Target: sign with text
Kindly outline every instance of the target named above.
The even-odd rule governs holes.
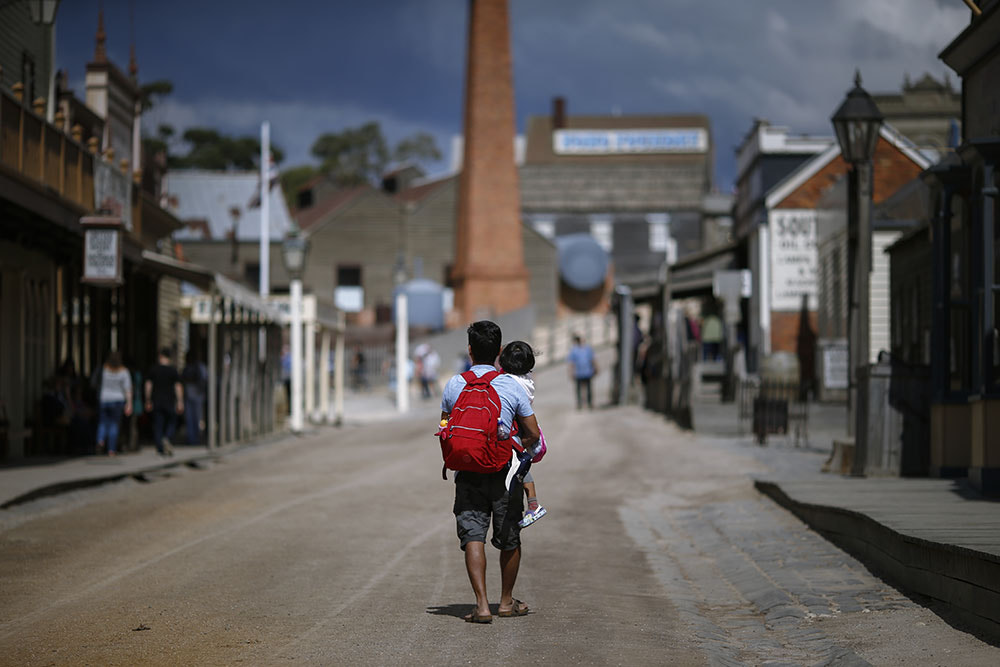
[[[808,308],[813,311],[817,305],[817,264],[816,231],[817,211],[803,209],[799,210],[776,210],[769,213],[770,232],[771,296],[771,309],[775,311],[799,311],[804,297],[808,299]]]
[[[557,154],[575,154],[586,155],[652,153],[700,153],[708,151],[708,134],[704,128],[671,128],[667,129],[592,130],[556,130],[553,134],[553,151]]]
[[[82,282],[101,286],[114,287],[122,284],[122,224],[118,218],[104,217],[91,217],[81,219],[81,225],[84,229],[83,260],[83,271]]]
[[[847,389],[849,385],[848,378],[849,352],[846,344],[826,346],[823,350],[823,379],[824,387],[828,389]]]

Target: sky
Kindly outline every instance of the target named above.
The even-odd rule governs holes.
[[[851,85],[855,68],[860,68],[865,88],[874,93],[898,91],[906,74],[915,80],[926,71],[940,79],[950,72],[936,56],[968,23],[969,12],[961,0],[742,0],[727,2],[697,0],[510,0],[513,70],[518,130],[523,131],[527,116],[550,114],[552,97],[566,97],[568,114],[704,113],[710,117],[715,147],[716,186],[729,192],[736,177],[734,151],[756,117],[790,127],[793,132],[832,135],[829,119]],[[92,58],[99,5],[104,7],[109,56],[125,70],[133,33],[141,82],[171,79],[175,90],[142,120],[147,131],[164,122],[180,131],[192,126],[213,127],[233,134],[258,134],[261,120],[270,120],[272,139],[286,151],[285,167],[311,162],[310,147],[318,135],[377,120],[392,143],[419,130],[433,134],[446,157],[429,170],[446,170],[451,136],[461,133],[467,0],[282,0],[61,0],[57,20],[57,64],[68,71],[71,86],[82,98],[85,63]]]

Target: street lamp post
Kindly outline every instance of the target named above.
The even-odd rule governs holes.
[[[291,430],[296,433],[302,432],[303,423],[302,312],[302,274],[304,269],[309,246],[308,240],[297,228],[293,228],[285,239],[282,250],[284,263],[290,278],[290,306],[291,320],[290,324],[291,370]]]
[[[872,257],[870,218],[872,199],[872,160],[878,140],[883,117],[873,99],[861,86],[860,72],[856,72],[855,84],[831,119],[836,133],[842,156],[852,169],[849,179],[849,200],[848,205],[850,293],[849,324],[849,372],[850,392],[848,422],[848,433],[855,437],[855,473],[864,469],[866,412],[858,404],[858,389],[868,363],[870,354],[870,276]]]

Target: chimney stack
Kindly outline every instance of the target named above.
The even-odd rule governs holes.
[[[482,319],[519,309],[529,304],[528,274],[524,261],[518,174],[514,158],[515,125],[508,8],[508,0],[470,0],[469,5],[468,44],[464,113],[464,159],[459,183],[455,265],[452,276],[455,284],[455,305],[467,321]]]
[[[552,126],[553,130],[565,129],[566,125],[566,103],[565,98],[561,96],[553,97],[552,116]]]

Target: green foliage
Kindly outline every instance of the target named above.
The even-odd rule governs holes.
[[[396,162],[401,162],[429,160],[436,161],[441,159],[442,155],[436,144],[434,137],[427,132],[420,132],[400,141],[394,149],[393,157]]]
[[[337,133],[324,133],[314,143],[310,152],[321,161],[319,171],[328,175],[339,184],[347,186],[365,183],[377,183],[391,161],[400,162],[442,159],[432,134],[418,133],[402,140],[391,150],[377,122],[370,122],[356,128],[349,128]]]
[[[157,80],[141,85],[139,91],[139,97],[142,111],[145,112],[152,108],[157,100],[162,97],[169,94],[173,91],[173,85],[171,81],[167,80]]]
[[[258,139],[252,136],[232,137],[224,135],[212,128],[190,128],[183,133],[182,138],[188,148],[188,152],[182,156],[172,156],[170,166],[178,168],[195,168],[217,170],[235,169],[240,170],[251,170],[259,168],[260,144]],[[284,158],[283,150],[272,144],[272,154],[277,164]]]
[[[282,188],[287,204],[291,207],[297,206],[297,197],[299,189],[304,185],[318,173],[317,168],[311,165],[302,165],[283,170],[280,175]]]
[[[355,185],[365,182],[375,182],[384,170],[390,159],[389,150],[378,123],[370,122],[358,128],[350,128],[338,133],[328,133],[321,135],[314,143],[310,152],[321,161],[320,170],[328,174],[339,183],[345,185]]]

